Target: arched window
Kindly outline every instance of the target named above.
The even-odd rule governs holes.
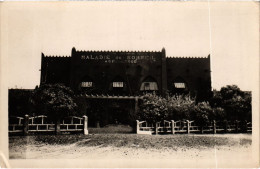
[[[158,86],[156,80],[150,76],[148,76],[148,77],[144,79],[141,85],[140,90],[143,91],[156,91],[158,90]]]

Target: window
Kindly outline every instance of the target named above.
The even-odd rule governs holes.
[[[144,91],[142,90],[147,91],[151,91],[158,90],[158,87],[156,82],[143,82],[141,86],[141,91]]]
[[[123,88],[123,82],[113,82],[113,87],[116,88]]]
[[[81,87],[92,87],[92,82],[81,82]]]
[[[177,88],[185,88],[185,83],[174,83],[174,87]]]

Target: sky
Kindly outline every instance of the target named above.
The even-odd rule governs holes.
[[[1,20],[1,40],[3,45],[1,45],[1,65],[4,69],[5,79],[1,79],[7,83],[8,88],[15,88],[32,89],[40,83],[40,76],[41,54],[67,56],[71,55],[71,50],[73,46],[78,50],[122,50],[159,51],[164,47],[166,50],[166,56],[181,56],[185,57],[192,56],[196,56],[205,57],[211,54],[212,88],[218,90],[224,86],[233,84],[237,85],[243,90],[251,91],[255,86],[258,81],[259,63],[259,5],[255,2],[172,2],[168,1],[146,2],[129,1],[123,2],[104,2],[8,2],[2,3]]]

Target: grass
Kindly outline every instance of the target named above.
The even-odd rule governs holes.
[[[107,125],[107,126],[100,128],[88,128],[89,132],[90,133],[94,133],[98,134],[99,133],[104,133],[102,134],[107,133],[133,133],[133,128],[129,126],[125,125]]]
[[[27,144],[36,145],[46,144],[47,145],[67,145],[75,143],[79,146],[100,146],[105,147],[109,146],[116,147],[121,147],[142,148],[147,149],[152,148],[159,149],[168,148],[175,149],[176,147],[195,148],[211,148],[215,146],[230,146],[235,145],[244,146],[251,145],[252,140],[247,138],[233,139],[229,137],[214,137],[211,135],[151,135],[123,134],[94,134],[92,135],[49,135],[23,136],[15,136],[9,137],[9,147],[20,145],[18,146],[22,146]]]

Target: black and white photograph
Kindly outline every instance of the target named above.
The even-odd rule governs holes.
[[[259,168],[259,2],[253,1],[239,2],[199,1],[57,1],[55,2],[1,2],[1,71],[1,116],[0,120],[1,140],[0,150],[2,167],[60,167],[88,167],[139,168],[212,167],[216,168],[233,167]]]

